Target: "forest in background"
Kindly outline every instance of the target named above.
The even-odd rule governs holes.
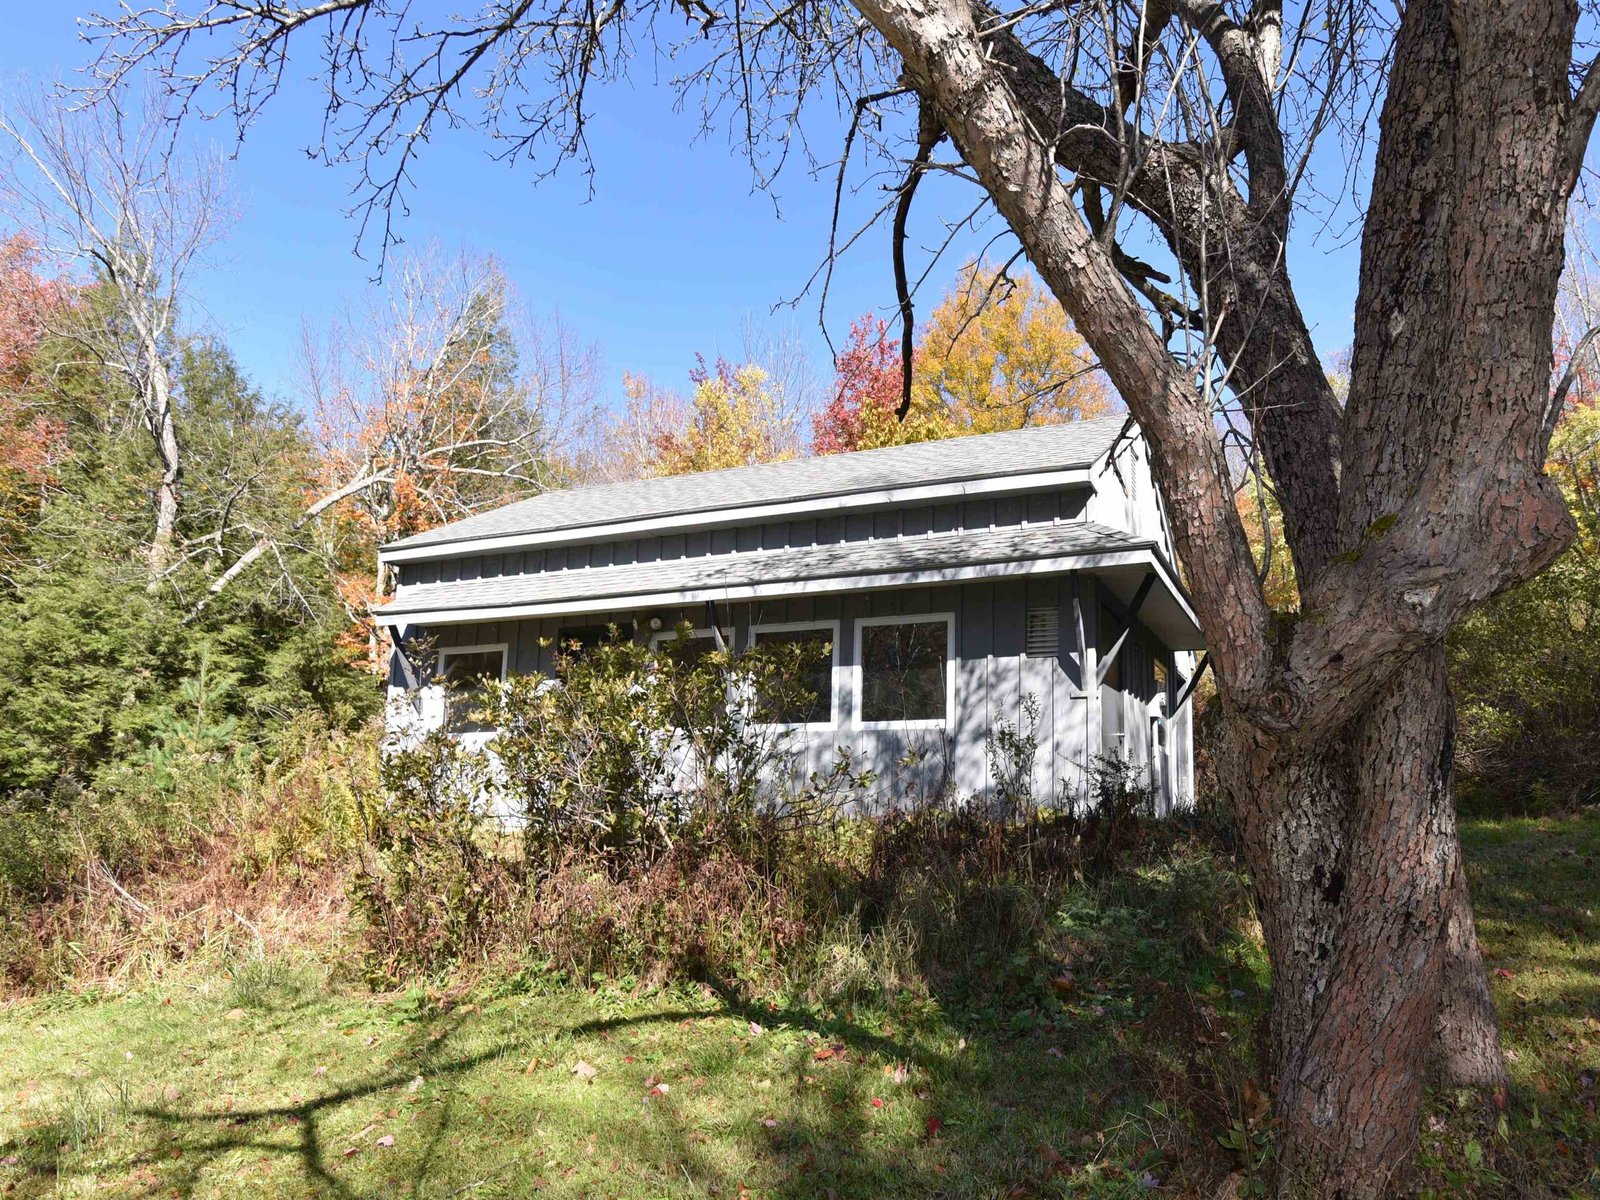
[[[9,151],[0,191],[0,421],[8,452],[0,468],[0,685],[8,699],[1,748],[0,900],[13,913],[71,889],[89,863],[118,874],[204,826],[219,791],[247,791],[308,747],[372,742],[386,652],[366,612],[390,584],[375,561],[379,544],[551,487],[704,470],[1101,415],[1118,403],[1069,321],[1028,272],[974,261],[961,268],[919,326],[905,411],[899,331],[871,313],[856,319],[824,378],[781,330],[746,329],[742,357],[708,359],[686,346],[687,388],[624,373],[621,403],[607,405],[602,352],[552,314],[529,314],[492,256],[429,249],[397,252],[369,294],[351,298],[343,318],[283,351],[298,363],[294,395],[269,398],[242,375],[224,340],[196,319],[195,269],[219,249],[232,207],[223,163],[206,153],[177,159],[162,148],[159,117],[36,108],[4,119]],[[1583,534],[1541,578],[1494,601],[1453,636],[1451,665],[1460,706],[1464,805],[1485,812],[1542,812],[1592,803],[1600,759],[1598,476],[1600,433],[1593,380],[1576,369],[1550,459]],[[1295,602],[1271,482],[1240,450],[1238,501],[1275,603]],[[1580,251],[1564,300],[1571,345],[1597,306]]]

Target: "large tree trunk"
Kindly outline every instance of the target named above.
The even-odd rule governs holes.
[[[1574,113],[1565,76],[1576,11],[1568,0],[1516,5],[1416,0],[1404,7],[1389,77],[1363,248],[1350,396],[1332,434],[1316,389],[1291,389],[1287,435],[1263,418],[1255,433],[1278,446],[1303,605],[1291,621],[1266,611],[1207,403],[1155,333],[1104,246],[1089,233],[1059,172],[1060,144],[1045,87],[1030,102],[1018,89],[1029,66],[978,31],[969,0],[854,0],[900,54],[909,81],[945,128],[1128,403],[1145,433],[1218,678],[1226,725],[1218,770],[1239,817],[1273,970],[1271,1029],[1282,1197],[1371,1200],[1401,1191],[1416,1145],[1425,1078],[1436,1061],[1453,1077],[1496,1083],[1502,1070],[1464,887],[1451,790],[1455,732],[1442,639],[1474,606],[1546,566],[1573,536],[1570,513],[1543,469],[1550,377],[1551,319],[1562,260],[1565,202],[1590,117]],[[1183,5],[1226,63],[1243,32],[1208,4]],[[1274,148],[1252,143],[1244,116],[1237,124],[1253,183],[1274,178]],[[1309,474],[1297,465],[1333,439],[1340,461]]]
[[[156,588],[175,554],[182,482],[182,457],[174,407],[172,376],[158,339],[144,319],[135,317],[135,325],[142,339],[143,377],[140,383],[144,422],[151,435],[161,471],[156,494],[156,517],[148,554],[151,590]]]
[[[1378,702],[1317,754],[1279,757],[1249,724],[1230,726],[1221,771],[1241,819],[1246,856],[1260,897],[1263,926],[1274,968],[1271,1038],[1277,1110],[1283,1121],[1280,1192],[1360,1200],[1394,1194],[1411,1157],[1428,1068],[1434,1057],[1452,911],[1464,902],[1451,792],[1454,728],[1442,648],[1433,646],[1399,664]],[[1479,1034],[1493,1013],[1473,1008],[1464,1013]],[[1485,1070],[1487,1050],[1481,1045],[1473,1069]]]

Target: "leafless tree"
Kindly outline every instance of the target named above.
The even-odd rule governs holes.
[[[582,436],[596,406],[597,354],[557,318],[537,323],[520,312],[505,276],[493,260],[468,254],[449,256],[431,247],[399,257],[382,287],[374,287],[363,302],[318,334],[302,331],[301,396],[311,416],[321,472],[316,491],[288,523],[251,529],[256,540],[215,577],[190,611],[195,616],[259,563],[275,564],[281,577],[289,571],[283,551],[318,549],[336,563],[351,547],[327,528],[318,536],[319,518],[351,509],[357,514],[359,554],[386,540],[543,490],[567,477],[571,446]],[[384,596],[388,579],[379,565],[360,601],[371,604]],[[352,617],[365,624],[365,610],[352,609]]]
[[[360,162],[372,213],[391,214],[411,158],[440,123],[476,122],[543,171],[584,152],[589,89],[620,76],[641,47],[669,48],[710,122],[730,122],[763,180],[807,142],[801,115],[833,99],[849,121],[846,170],[886,172],[901,313],[912,315],[903,232],[918,179],[935,171],[973,184],[977,211],[991,205],[1087,341],[1146,436],[1207,642],[1224,716],[1215,760],[1241,831],[1274,971],[1271,1041],[1281,1194],[1362,1199],[1395,1194],[1414,1151],[1425,1072],[1436,1063],[1455,1081],[1495,1084],[1504,1074],[1466,895],[1452,803],[1453,720],[1442,638],[1479,604],[1543,569],[1572,538],[1573,520],[1544,469],[1551,425],[1552,331],[1569,204],[1600,101],[1578,0],[1412,0],[1402,7],[1338,0],[1053,0],[1002,7],[994,0],[640,0],[639,4],[483,0],[469,16],[421,20],[397,0],[339,0],[301,5],[260,0],[174,0],[100,21],[106,85],[147,64],[192,108],[225,107],[248,123],[276,91],[303,30],[318,29],[328,100],[326,157]],[[1292,220],[1314,221],[1320,197],[1354,188],[1364,140],[1373,137],[1349,387],[1341,403],[1316,356],[1286,258]],[[1270,612],[1237,511],[1224,436],[1271,479],[1302,607],[1291,615]]]
[[[368,545],[389,540],[545,489],[566,477],[568,444],[577,439],[594,410],[599,356],[558,319],[535,322],[520,312],[505,276],[494,260],[469,254],[449,256],[432,247],[397,258],[384,284],[319,338],[307,331],[302,348],[303,395],[314,422],[324,473],[321,493],[303,510],[291,534],[338,506],[353,506]],[[210,587],[214,596],[269,549],[277,535],[269,533]],[[382,600],[388,582],[380,565],[364,601]]]
[[[148,555],[152,584],[162,576],[174,554],[184,466],[174,387],[173,355],[177,318],[192,274],[233,213],[221,157],[213,152],[180,153],[172,147],[165,115],[149,92],[141,103],[117,87],[91,108],[72,108],[66,96],[47,91],[7,99],[0,113],[0,136],[12,152],[0,170],[0,199],[6,213],[46,255],[103,286],[97,301],[63,308],[55,332],[79,344],[88,359],[127,389],[133,418],[148,432],[160,469]]]

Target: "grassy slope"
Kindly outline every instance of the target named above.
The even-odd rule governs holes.
[[[1085,954],[1078,985],[1058,1014],[1043,1019],[958,1025],[933,1002],[899,1004],[893,1013],[739,1010],[695,991],[638,999],[564,991],[487,997],[443,1011],[413,996],[375,997],[321,986],[314,971],[247,965],[233,981],[177,982],[115,1001],[35,1001],[0,1010],[0,1187],[9,1195],[385,1196],[800,1197],[1143,1195],[1158,1181],[1167,1195],[1241,1166],[1215,1139],[1241,1111],[1249,1024],[1261,1004],[1259,959],[1248,946],[1183,947],[1172,917],[1184,893],[1158,871],[1090,901],[1064,918]],[[1507,1027],[1518,1091],[1499,1136],[1473,1104],[1439,1096],[1424,1146],[1434,1193],[1590,1195],[1597,1129],[1588,1066],[1600,1067],[1599,818],[1568,822],[1509,822],[1468,829],[1482,929]],[[579,1061],[596,1069],[592,1081],[572,1074]]]

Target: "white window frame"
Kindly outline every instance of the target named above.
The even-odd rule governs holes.
[[[943,729],[952,724],[955,716],[955,616],[953,611],[858,618],[856,624],[852,681],[852,694],[858,727],[865,730],[896,730]],[[941,718],[883,721],[864,720],[864,630],[870,626],[924,623],[931,624],[941,620],[946,624],[945,716]]]
[[[841,622],[837,619],[815,619],[798,621],[754,623],[747,630],[746,649],[756,648],[758,634],[765,633],[825,630],[832,634],[832,645],[830,671],[829,720],[825,722],[779,723],[754,723],[756,729],[777,731],[824,732],[839,729],[842,708],[841,681]]]
[[[678,632],[677,627],[652,632],[650,639],[650,647],[652,651],[657,651],[664,645],[676,640]],[[705,638],[710,640],[713,636],[710,628],[692,627],[689,631],[689,639]],[[720,631],[725,645],[732,647],[735,634],[730,627],[721,627]]]
[[[496,730],[484,730],[450,731],[446,729],[446,708],[444,683],[447,659],[452,656],[499,651],[501,657],[500,682],[505,680],[509,665],[509,643],[501,642],[462,646],[440,647],[435,650],[435,681],[430,688],[433,698],[434,715],[433,727],[472,744],[480,744],[492,738]]]

